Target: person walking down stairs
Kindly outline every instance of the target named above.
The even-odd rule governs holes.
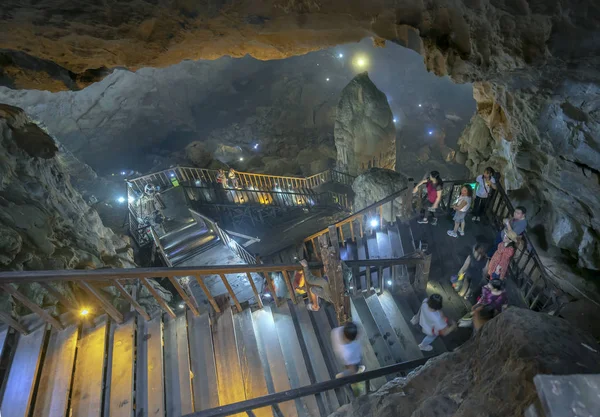
[[[314,311],[319,311],[320,308],[319,303],[319,298],[333,304],[329,284],[326,278],[318,277],[311,273],[308,267],[308,262],[305,260],[301,260],[300,263],[303,267],[304,282],[308,285],[308,294],[310,302],[307,305],[307,309]]]
[[[416,315],[411,320],[412,325],[420,325],[422,332],[426,335],[418,346],[423,351],[430,351],[434,349],[431,345],[438,336],[444,336],[450,333],[456,329],[456,324],[449,325],[447,319],[442,312],[443,302],[442,296],[438,294],[432,294],[429,298],[425,299]]]
[[[333,329],[331,333],[332,344],[334,351],[340,362],[344,364],[345,370],[337,374],[335,378],[340,378],[358,373],[364,372],[365,366],[361,365],[362,359],[362,348],[360,340],[361,334],[357,325],[353,322],[349,322],[345,325]]]

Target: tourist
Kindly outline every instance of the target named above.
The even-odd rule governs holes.
[[[508,298],[506,292],[504,288],[504,282],[500,279],[496,278],[490,280],[489,283],[482,288],[482,295],[478,301],[477,305],[485,305],[489,306],[494,309],[495,314],[498,314],[504,310],[508,305]]]
[[[327,279],[315,276],[311,273],[308,267],[308,262],[305,260],[301,260],[300,263],[303,267],[303,272],[305,283],[308,284],[308,293],[310,302],[307,305],[307,309],[311,311],[319,311],[320,308],[319,303],[319,298],[331,303],[332,301],[329,285]]]
[[[421,212],[422,218],[417,222],[420,224],[426,224],[431,221],[432,226],[437,224],[437,218],[435,217],[435,213],[439,206],[441,201],[443,186],[443,182],[438,171],[431,171],[427,176],[414,187],[413,194],[417,193],[420,186],[424,184],[426,185],[427,194],[426,207]],[[431,219],[432,220],[428,220],[427,213]]]
[[[223,188],[228,188],[228,180],[227,175],[226,175],[224,170],[223,169],[219,169],[218,172],[216,179],[217,183],[222,185]]]
[[[419,324],[425,336],[421,343],[417,346],[423,351],[429,351],[433,350],[431,344],[439,335],[444,336],[455,330],[456,325],[448,326],[448,321],[441,311],[443,306],[442,296],[438,294],[432,294],[430,297],[424,300],[417,314],[411,319],[411,323],[415,325]]]
[[[468,300],[471,299],[473,304],[479,295],[481,288],[484,284],[484,278],[486,270],[487,259],[485,246],[481,243],[476,243],[469,255],[458,272],[458,276],[463,275],[462,284],[463,288],[467,284],[467,290],[464,298]]]
[[[487,322],[494,318],[494,310],[490,306],[482,305],[478,305],[476,309],[473,312],[473,316],[472,325],[475,333],[479,331]]]
[[[497,279],[504,280],[508,269],[509,263],[515,252],[516,246],[517,236],[514,231],[508,231],[504,234],[503,241],[499,243],[494,254],[493,255],[488,264],[488,268],[487,273],[490,279]]]
[[[487,206],[488,198],[492,190],[496,190],[497,188],[496,181],[494,177],[495,173],[494,168],[488,167],[484,170],[483,174],[476,177],[477,186],[476,187],[476,196],[473,208],[473,215],[472,219],[475,223],[481,220],[481,216],[484,215]]]
[[[360,340],[360,334],[358,326],[353,322],[349,322],[343,326],[335,328],[331,332],[331,340],[334,351],[338,359],[344,366],[344,371],[337,374],[335,378],[340,378],[358,373],[364,372],[365,367],[361,365],[362,359],[362,348]]]
[[[464,236],[465,222],[465,218],[468,211],[471,206],[472,198],[472,189],[470,185],[466,184],[461,187],[460,196],[452,207],[455,212],[453,217],[454,223],[454,230],[448,230],[447,233],[450,236],[455,238],[459,235]]]
[[[228,173],[228,180],[231,181],[232,186],[233,188],[237,188],[239,187],[239,183],[238,178],[234,169],[232,168],[231,167]]]
[[[504,237],[507,232],[514,232],[517,236],[521,236],[525,231],[527,226],[526,213],[526,208],[522,206],[517,206],[513,213],[513,217],[504,219],[503,222],[504,228],[497,234],[495,242],[493,246],[488,253],[488,256],[491,257],[496,246],[503,241]]]

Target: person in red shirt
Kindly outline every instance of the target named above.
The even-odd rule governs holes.
[[[431,171],[427,176],[414,187],[413,194],[417,193],[421,185],[426,184],[427,196],[426,205],[421,213],[422,219],[418,220],[418,223],[423,224],[427,224],[431,222],[432,226],[437,224],[437,218],[435,217],[435,213],[439,206],[441,201],[443,186],[443,182],[438,171]],[[427,220],[429,215],[431,220]]]
[[[504,280],[507,272],[510,260],[514,256],[516,248],[516,242],[518,238],[515,232],[511,231],[507,231],[504,235],[503,241],[498,244],[496,251],[490,260],[487,272],[491,280],[492,279],[499,279]]]

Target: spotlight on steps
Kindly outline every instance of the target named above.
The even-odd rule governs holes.
[[[84,317],[88,315],[89,315],[90,312],[89,309],[85,308],[83,308],[81,309],[79,314]]]
[[[175,174],[174,173],[170,173],[170,177],[173,177],[171,178],[175,177]]]
[[[182,303],[178,305],[179,309],[184,309],[185,307],[186,306]]]
[[[121,196],[117,198],[117,202],[121,204],[125,202],[126,201],[125,197]]]
[[[372,228],[375,228],[379,226],[379,221],[376,219],[371,219],[369,223]]]
[[[392,286],[393,283],[392,280],[388,280],[387,283],[388,286]]]
[[[196,180],[195,183],[197,186],[201,185],[201,181],[200,180]]]

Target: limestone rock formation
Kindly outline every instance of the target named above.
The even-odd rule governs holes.
[[[57,155],[58,149],[53,139],[28,118],[21,109],[0,104],[0,268],[6,270],[60,269],[114,267],[133,267],[132,255],[127,243],[103,225],[97,212],[88,206],[79,193],[71,185],[66,165]]]
[[[429,360],[424,366],[414,371],[405,378],[397,378],[384,386],[377,392],[368,396],[359,398],[335,412],[331,417],[357,417],[368,416],[391,417],[474,417],[489,416],[522,417],[526,408],[537,399],[533,378],[536,374],[549,374],[562,375],[600,372],[600,345],[589,335],[578,330],[565,320],[528,310],[510,308],[483,326],[482,330],[457,350]]]
[[[353,183],[352,187],[355,194],[354,201],[354,208],[356,212],[404,188],[408,185],[407,177],[402,174],[388,169],[372,168],[357,177]],[[389,222],[396,221],[395,216],[403,213],[404,208],[402,198],[398,198],[393,201],[394,207],[394,216],[392,216],[388,204],[384,206],[383,216],[385,221]]]
[[[335,143],[337,151],[337,168],[352,175],[357,175],[365,169],[373,166],[393,169],[395,165],[396,147],[395,138],[396,132],[393,120],[393,116],[386,97],[373,83],[365,72],[356,76],[343,90],[338,104],[334,131]]]

